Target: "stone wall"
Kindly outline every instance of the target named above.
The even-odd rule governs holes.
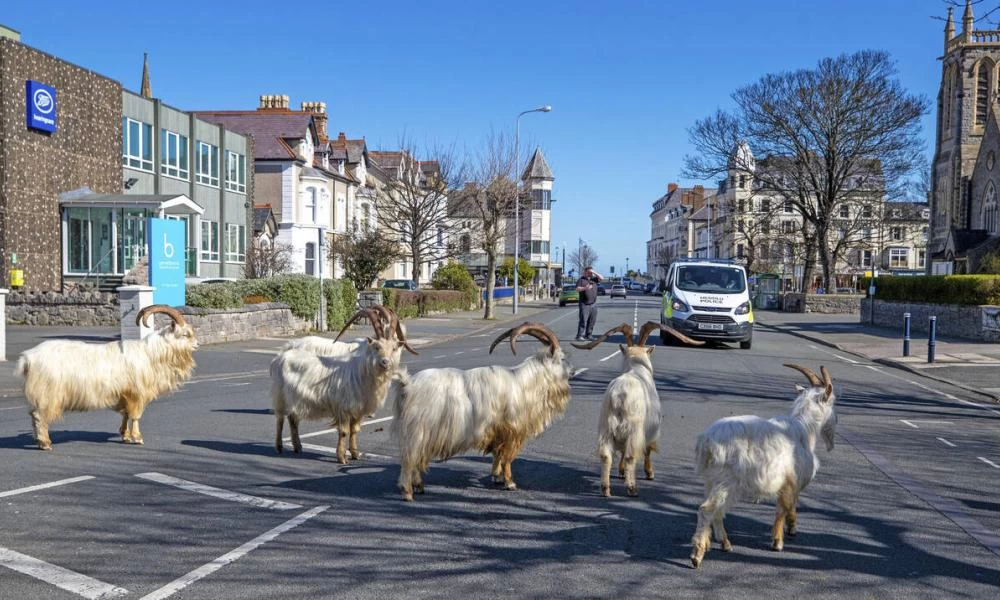
[[[870,299],[864,299],[861,304],[860,323],[870,323],[903,331],[904,313],[911,313],[911,333],[928,333],[930,316],[937,316],[937,332],[940,336],[961,338],[991,342],[1000,342],[1000,306],[976,305],[951,305],[899,302],[892,302],[881,300],[874,300],[874,322]]]
[[[120,312],[117,294],[94,291],[77,291],[66,294],[51,292],[11,291],[7,298],[7,323],[21,325],[95,327],[105,326],[118,327],[120,322]]]
[[[288,336],[303,333],[312,328],[312,323],[295,317],[286,303],[271,303],[249,304],[238,308],[222,309],[199,308],[183,306],[179,308],[186,321],[194,327],[199,344],[207,344],[245,340],[273,336]]]
[[[783,297],[783,312],[804,312],[830,314],[858,314],[860,310],[860,302],[865,296],[857,294],[816,294],[786,293]]]
[[[85,186],[98,193],[122,193],[121,143],[122,89],[119,83],[10,39],[0,37],[0,207],[0,254],[5,260],[14,252],[25,275],[25,289],[44,291],[62,290],[61,229],[59,195]],[[35,80],[56,88],[57,126],[55,133],[40,132],[25,127],[25,80]],[[5,267],[0,281],[7,279]]]

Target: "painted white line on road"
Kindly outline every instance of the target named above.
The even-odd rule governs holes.
[[[300,439],[313,437],[338,432],[337,427],[299,435]],[[393,416],[390,416],[381,418],[363,421],[361,426],[364,426],[392,420]],[[286,437],[283,441],[290,441],[291,437]]]
[[[194,378],[187,382],[187,384],[195,383],[221,381],[233,379],[237,379],[269,374],[269,369],[262,369],[239,373],[227,373]]]
[[[576,370],[571,377],[572,380],[574,378],[589,370],[589,368],[585,367]]]
[[[999,469],[1000,469],[1000,465],[999,465],[984,457],[979,456],[978,459],[994,468]]]
[[[240,351],[243,353],[262,354],[271,355],[276,355],[281,351],[277,349],[248,349]]]
[[[126,589],[111,585],[90,577],[17,552],[0,546],[0,565],[55,586],[74,594],[93,600],[121,597],[130,593]]]
[[[312,450],[318,452],[336,455],[337,449],[334,447],[303,443],[302,446],[305,449]],[[391,460],[391,457],[384,455],[366,452],[361,452],[361,457],[366,457]]]
[[[140,600],[161,600],[168,597],[240,558],[260,546],[274,539],[279,535],[292,529],[321,513],[327,510],[329,506],[324,505],[309,510],[287,521],[230,552],[184,575],[163,587],[145,596]]]
[[[551,327],[553,324],[578,312],[579,311],[567,311],[559,316],[545,323],[546,325]]]
[[[252,382],[244,382],[240,383],[235,383],[225,384],[224,387],[232,387],[247,386],[252,385]]]
[[[478,334],[470,336],[469,337],[479,338],[480,337],[486,337],[492,335],[489,333],[484,333],[482,334]]]
[[[981,404],[951,395],[928,386],[905,378],[890,372],[888,372],[871,365],[865,365],[869,368],[877,372],[912,384],[925,390],[932,392],[948,399],[957,401],[963,404],[991,412],[1000,416],[1000,412]]]
[[[919,427],[913,423],[907,420],[900,419],[900,423],[901,422],[915,429],[919,429]]]
[[[810,344],[809,347],[821,352],[828,354],[836,358],[847,362],[851,364],[859,364],[859,362],[839,355],[833,352],[828,351],[819,347],[815,345]]]
[[[433,359],[440,359],[445,358],[448,356],[445,354],[441,354],[443,355],[438,355],[431,358]]]
[[[5,497],[28,493],[39,490],[75,483],[82,481],[94,479],[94,476],[80,476],[56,481],[3,492],[0,492],[0,497]]]
[[[246,504],[260,508],[279,510],[287,510],[301,508],[298,504],[276,501],[244,494],[173,477],[155,472],[148,472],[134,475],[139,478],[179,488],[185,490],[225,500]]]
[[[937,439],[946,445],[953,448],[957,446],[953,443],[941,437],[937,437],[936,439]]]
[[[12,410],[24,408],[23,406],[15,406],[13,407],[4,407],[0,408],[0,411]]]
[[[638,300],[635,300],[634,314],[633,321],[633,328],[634,330],[638,329]]]
[[[614,357],[620,354],[619,353],[618,351],[611,353],[610,355],[600,359],[600,362],[603,362],[609,360]]]
[[[458,351],[453,354],[456,356],[461,355],[465,353],[465,351]]]

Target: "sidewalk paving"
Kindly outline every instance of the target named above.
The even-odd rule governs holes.
[[[838,315],[811,313],[789,313],[769,311],[754,311],[756,324],[793,335],[880,363],[896,367],[990,397],[995,401],[1000,401],[1000,344],[943,337],[936,338],[935,363],[927,363],[928,342],[926,333],[911,333],[910,357],[902,357],[903,332],[902,326],[897,330],[859,323],[859,315]]]

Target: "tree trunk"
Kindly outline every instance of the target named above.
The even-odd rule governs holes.
[[[815,267],[815,244],[814,239],[805,239],[804,266],[802,278],[799,285],[801,293],[807,293],[811,284]]]
[[[829,292],[831,285],[831,280],[835,266],[831,262],[831,255],[827,238],[827,230],[817,231],[816,240],[816,248],[818,252],[822,274],[822,285],[825,291]]]
[[[486,289],[486,296],[484,318],[488,320],[494,318],[495,306],[495,300],[493,296],[495,288],[496,254],[493,252],[487,252],[487,262]]]
[[[420,261],[421,255],[419,246],[411,243],[411,258],[413,267],[412,269],[411,278],[415,285],[419,286],[419,279],[421,267]]]

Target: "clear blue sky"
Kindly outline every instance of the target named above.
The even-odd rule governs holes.
[[[327,102],[331,132],[366,137],[370,147],[392,147],[404,133],[418,144],[452,144],[473,150],[493,128],[512,131],[518,112],[549,103],[554,112],[523,117],[522,138],[542,146],[555,175],[552,245],[574,247],[580,237],[599,253],[598,269],[606,274],[611,264],[645,265],[645,242],[649,237],[651,204],[664,193],[668,182],[696,183],[679,179],[683,156],[690,151],[686,131],[693,121],[729,104],[730,92],[766,73],[813,66],[819,58],[864,49],[883,49],[897,60],[902,85],[933,100],[938,91],[944,22],[929,17],[946,14],[943,0],[734,1],[518,1],[327,2],[59,2],[57,8],[29,0],[6,0],[0,10],[0,22],[22,32],[23,42],[123,82],[129,89],[139,89],[142,53],[149,52],[154,95],[181,109],[253,109],[260,94],[288,94],[296,107],[301,100]],[[933,149],[933,115],[923,121],[928,155]]]

